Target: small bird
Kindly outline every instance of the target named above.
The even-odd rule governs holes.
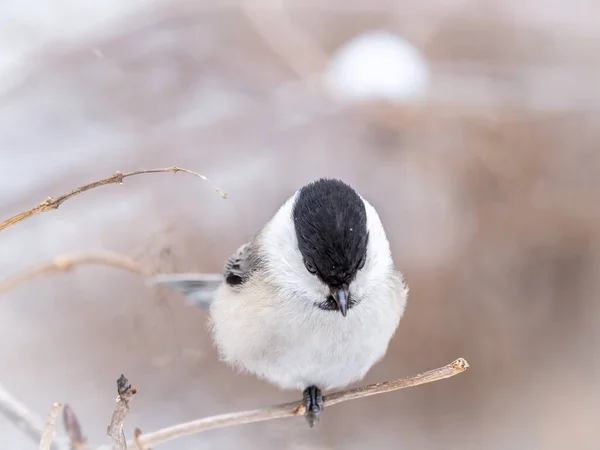
[[[182,274],[163,274],[152,277],[151,282],[181,293],[192,303],[210,311],[209,327],[221,359],[240,371],[249,372],[285,390],[302,391],[306,418],[310,427],[319,419],[323,406],[322,390],[339,389],[362,379],[373,365],[382,359],[405,311],[408,288],[401,273],[394,266],[388,240],[379,216],[373,206],[346,183],[335,179],[319,179],[300,188],[284,203],[264,227],[227,259],[222,275]]]

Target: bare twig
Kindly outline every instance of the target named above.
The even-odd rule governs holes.
[[[113,450],[127,450],[127,444],[123,428],[123,423],[130,408],[129,402],[137,392],[131,385],[125,376],[121,375],[117,382],[117,389],[118,395],[116,399],[116,405],[109,425],[107,429],[107,435],[111,438]]]
[[[76,266],[90,264],[106,265],[126,270],[144,277],[150,274],[132,259],[127,256],[112,252],[96,252],[92,253],[87,253],[57,256],[54,261],[35,268],[24,271],[10,277],[0,284],[0,294],[5,293],[14,288],[32,279],[49,273],[58,272],[70,271]]]
[[[154,432],[142,435],[127,443],[127,448],[134,450],[141,446],[145,449],[181,437],[213,429],[301,415],[306,411],[303,402],[298,401],[261,409],[227,414],[205,418],[183,423]],[[406,378],[368,385],[331,394],[324,397],[324,406],[328,407],[339,403],[373,395],[385,393],[436,381],[454,376],[465,371],[469,366],[465,359],[460,358],[446,366]]]
[[[54,438],[55,425],[56,419],[63,405],[60,403],[54,403],[47,418],[42,435],[39,446],[39,450],[50,450],[52,442]]]
[[[152,449],[143,446],[139,441],[139,440],[143,433],[142,432],[139,428],[135,428],[134,433],[134,441],[136,445],[136,449],[139,450],[150,450]]]
[[[29,408],[19,401],[0,383],[0,413],[22,430],[36,443],[40,443],[44,432],[44,423],[43,419],[29,410]],[[67,441],[66,437],[58,435],[50,446],[50,450],[60,450],[68,448],[65,445]]]
[[[324,96],[324,92],[312,77],[321,73],[327,66],[329,57],[323,49],[308,33],[297,26],[290,18],[281,0],[269,0],[268,2],[252,0],[242,0],[240,6],[255,30],[272,50],[276,54],[304,81],[318,93]]]
[[[172,172],[171,173],[182,172],[196,176],[209,183],[223,198],[227,198],[227,194],[212,184],[208,178],[198,173],[185,169],[177,167],[164,168],[136,171],[124,174],[118,171],[113,175],[105,179],[93,182],[77,188],[69,193],[55,198],[50,197],[32,209],[22,212],[0,223],[0,232],[13,225],[32,216],[45,212],[57,209],[63,203],[73,197],[87,191],[100,186],[111,184],[121,184],[125,178],[143,174]]]
[[[63,408],[63,424],[69,437],[71,448],[74,450],[83,450],[87,449],[87,438],[83,435],[81,427],[79,421],[71,407],[67,403]]]
[[[23,404],[11,395],[5,387],[0,383],[0,412],[9,420],[15,424],[36,442],[40,442],[43,432],[43,419],[40,417],[34,414]]]

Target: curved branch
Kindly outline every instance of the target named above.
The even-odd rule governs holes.
[[[157,445],[177,438],[213,429],[301,415],[306,411],[303,402],[298,401],[290,403],[282,404],[262,409],[226,414],[205,418],[183,423],[154,432],[142,435],[127,443],[127,449],[137,449],[139,444],[144,448],[153,448]],[[465,371],[469,366],[465,359],[459,358],[448,365],[416,375],[405,378],[368,385],[342,391],[325,396],[323,400],[325,407],[360,398],[394,391],[437,381],[457,375]]]
[[[106,265],[126,270],[144,277],[150,274],[132,259],[127,256],[112,252],[95,252],[87,253],[57,256],[54,261],[29,270],[24,271],[10,277],[0,284],[0,294],[5,293],[20,285],[40,276],[55,272],[64,272],[72,270],[75,266],[89,264]]]
[[[9,393],[7,389],[0,383],[0,413],[20,428],[36,442],[40,442],[44,431],[44,423],[42,418],[33,413],[22,403]]]
[[[107,432],[113,440],[112,444],[100,446],[98,450],[128,449],[133,450],[153,448],[162,443],[186,436],[214,429],[301,415],[306,411],[303,402],[299,401],[272,406],[267,408],[220,415],[196,420],[179,424],[146,434],[136,429],[135,437],[124,445],[123,421],[129,409],[129,401],[136,391],[122,375],[118,382],[118,399]],[[328,407],[339,403],[420,385],[437,381],[457,375],[468,369],[469,365],[465,359],[459,358],[448,365],[409,377],[363,386],[334,393],[324,397],[324,406]],[[48,439],[52,434],[55,417],[60,409],[60,404],[55,404],[43,431],[40,424],[41,420],[33,415],[23,406],[6,392],[5,399],[0,394],[0,411],[23,428],[36,440],[43,434],[46,438],[42,441],[45,449],[51,443]],[[87,442],[82,436],[78,423],[69,425],[68,413],[63,420],[71,438],[70,448],[85,449]],[[53,443],[52,448],[66,448],[63,444],[55,446]],[[70,416],[74,415],[69,407]],[[70,422],[78,420],[71,418]]]
[[[0,383],[0,415],[3,415],[8,421],[12,422],[34,441],[39,444],[47,431],[48,422],[44,423],[43,419],[34,413],[26,406],[18,400]],[[54,440],[49,445],[50,450],[69,450],[68,438],[60,433],[55,432]],[[51,412],[53,415],[55,406],[53,405]]]
[[[311,77],[322,72],[327,66],[329,57],[320,45],[308,33],[297,26],[291,19],[283,3],[279,0],[271,0],[270,2],[258,4],[249,0],[240,1],[240,6],[250,22],[254,29],[274,53],[296,73],[302,80],[311,81]],[[312,87],[319,87],[313,83]],[[319,89],[321,93],[325,92]]]
[[[227,198],[227,194],[212,184],[208,178],[198,173],[185,169],[177,167],[164,168],[136,171],[124,174],[118,171],[113,175],[107,178],[84,185],[68,193],[55,198],[49,197],[37,206],[29,210],[20,213],[0,223],[0,232],[9,227],[19,222],[35,215],[57,209],[63,203],[73,197],[87,191],[100,186],[111,184],[122,184],[125,178],[142,174],[159,173],[164,173],[168,172],[173,173],[182,172],[196,176],[209,183],[223,198]]]

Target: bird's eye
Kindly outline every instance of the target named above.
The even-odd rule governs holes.
[[[366,253],[361,259],[358,265],[357,269],[360,270],[365,266],[366,260]]]
[[[316,274],[317,270],[316,268],[310,261],[304,260],[304,263],[307,270],[309,272],[312,274]]]

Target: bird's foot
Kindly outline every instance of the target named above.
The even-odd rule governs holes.
[[[314,425],[315,421],[319,422],[320,414],[324,407],[323,402],[323,398],[321,390],[315,386],[310,386],[303,391],[303,397],[305,408],[305,417],[311,429]]]

